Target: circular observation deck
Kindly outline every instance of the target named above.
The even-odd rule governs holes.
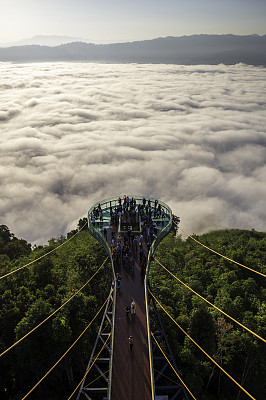
[[[132,195],[124,195],[103,200],[91,207],[88,213],[88,221],[90,233],[101,242],[108,254],[113,254],[114,245],[121,240],[121,244],[130,243],[136,238],[138,240],[143,235],[143,242],[146,248],[148,257],[150,249],[150,255],[152,255],[159,242],[167,235],[171,228],[172,224],[172,211],[168,205],[156,199]]]

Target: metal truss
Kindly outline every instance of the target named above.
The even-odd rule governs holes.
[[[150,323],[151,341],[153,360],[154,381],[155,387],[156,398],[163,398],[171,400],[180,399],[184,399],[189,400],[187,392],[184,386],[178,377],[180,374],[178,370],[165,332],[163,326],[157,307],[156,302],[150,293],[150,286],[148,282],[148,298]],[[157,343],[162,347],[167,356],[167,357],[177,374],[176,375],[158,346]],[[154,339],[155,336],[156,342]]]
[[[112,344],[113,311],[113,307],[115,296],[115,292],[112,285],[109,299],[106,305],[104,313],[98,333],[90,358],[86,371],[85,376],[78,393],[77,400],[82,399],[92,400],[97,399],[107,399],[109,388],[109,378],[111,369],[112,347],[111,342]],[[98,353],[100,357],[97,357]]]

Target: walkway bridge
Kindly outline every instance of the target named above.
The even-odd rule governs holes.
[[[178,224],[178,219],[172,215],[171,209],[165,204],[154,199],[146,199],[134,196],[124,198],[114,198],[106,200],[92,207],[89,212],[89,229],[93,236],[98,239],[105,249],[111,262],[113,280],[109,295],[99,310],[78,337],[56,362],[23,397],[24,400],[32,393],[65,357],[91,325],[97,316],[104,310],[101,323],[85,374],[68,399],[71,400],[80,387],[77,399],[98,400],[163,400],[188,399],[188,394],[196,400],[178,371],[157,310],[157,305],[201,352],[238,387],[238,399],[242,390],[251,400],[256,399],[194,340],[177,322],[154,295],[149,286],[148,278],[151,259],[158,244],[170,231],[172,223],[192,240],[205,249],[261,278],[266,278],[263,264],[254,269],[217,252],[186,233]],[[176,276],[154,257],[154,259],[159,265],[188,290],[243,330],[252,335],[261,342],[266,343],[265,339],[204,297]],[[37,325],[0,353],[1,358],[39,328],[58,312],[84,288],[105,264],[107,257],[98,269],[82,287]],[[79,230],[57,246],[27,263],[0,276],[0,280],[8,277],[48,256],[72,240],[85,227],[85,223]],[[136,306],[136,315],[127,315],[124,308],[134,302]],[[16,398],[8,393],[9,387],[4,385],[4,391],[8,398]],[[132,335],[133,347],[131,350],[129,339]],[[41,388],[38,394],[44,396]]]
[[[155,250],[160,241],[168,234],[172,226],[172,211],[167,205],[158,200],[135,196],[125,196],[105,200],[91,207],[88,214],[89,228],[90,232],[104,247],[111,261],[113,277],[113,283],[97,338],[88,364],[86,376],[80,388],[77,399],[140,400],[188,399],[187,393],[181,382],[170,386],[165,384],[165,378],[169,365],[158,350],[159,342],[165,348],[172,365],[177,369],[156,307],[148,293],[148,273],[151,260]],[[133,301],[136,307],[136,314],[126,313],[126,305],[130,306]],[[131,335],[133,339],[133,346],[130,350],[129,339]],[[94,376],[93,385],[88,386],[87,382]],[[149,312],[149,304],[153,305]]]

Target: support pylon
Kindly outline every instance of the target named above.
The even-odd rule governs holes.
[[[80,387],[77,400],[82,399],[92,400],[91,395],[93,395],[93,399],[100,395],[100,398],[107,398],[108,396],[110,371],[112,359],[112,345],[111,347],[112,339],[113,315],[114,293],[113,284],[110,291],[110,296],[107,302],[101,323],[95,343],[90,358],[86,371],[85,377]]]

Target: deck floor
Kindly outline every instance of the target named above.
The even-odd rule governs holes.
[[[111,400],[152,400],[151,381],[147,329],[144,280],[139,267],[139,257],[136,253],[134,256],[135,264],[134,271],[128,269],[120,264],[114,268],[121,276],[121,281],[120,288],[117,293],[116,305],[114,336],[112,381],[111,388]],[[130,305],[133,300],[136,302],[136,315],[131,315],[127,316],[125,311],[126,305]],[[128,338],[132,334],[134,343],[130,351]]]
[[[141,274],[140,267],[139,250],[134,254],[132,243],[130,246],[134,257],[134,271],[129,266],[123,265],[121,258],[114,264],[115,269],[121,276],[120,288],[117,292],[114,327],[112,372],[110,400],[152,400],[152,391],[148,339],[144,278]],[[118,223],[116,213],[112,219],[111,212],[117,212],[121,202],[120,198],[112,198],[92,207],[89,212],[89,217],[94,229],[99,232],[101,236],[106,238],[109,246],[111,247],[111,239],[116,236],[114,247],[119,237],[123,245],[123,240],[127,241],[134,236],[129,234],[129,230],[139,239],[141,229],[143,233],[143,249],[147,260],[147,246],[145,242],[145,237],[150,246],[152,242],[162,230],[168,226],[171,216],[171,210],[164,204],[154,199],[148,200],[148,209],[144,209],[144,198],[134,196],[136,216],[127,209],[120,214]],[[136,315],[126,315],[126,306],[131,304],[134,299],[136,306]],[[129,345],[129,338],[132,334],[134,343],[131,351]],[[141,219],[145,227],[141,228]]]

